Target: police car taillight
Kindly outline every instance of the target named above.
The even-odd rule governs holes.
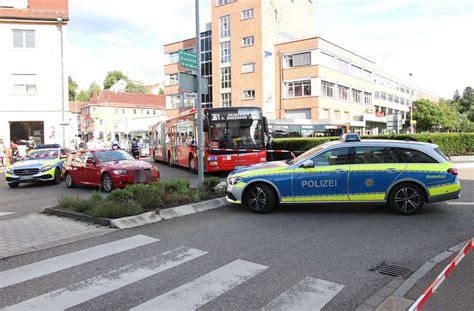
[[[454,176],[457,176],[458,174],[458,169],[456,168],[449,168],[447,171],[448,173]]]

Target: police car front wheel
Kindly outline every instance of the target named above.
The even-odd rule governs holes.
[[[391,191],[388,198],[388,205],[397,213],[403,215],[411,215],[415,214],[419,212],[423,205],[425,200],[424,193],[420,186],[410,183],[401,183],[403,184],[396,185]]]
[[[265,184],[256,184],[248,186],[250,187],[245,191],[243,203],[253,212],[258,213],[268,213],[272,211],[275,207],[276,201],[275,195],[273,189],[269,186]]]

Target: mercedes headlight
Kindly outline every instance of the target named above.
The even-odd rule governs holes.
[[[113,170],[113,173],[117,175],[125,175],[127,174],[127,170]]]
[[[7,175],[8,174],[14,174],[14,173],[13,169],[9,168],[6,170]]]
[[[44,172],[48,171],[52,169],[52,167],[53,166],[50,165],[42,167],[40,171],[43,172]]]
[[[228,178],[227,182],[229,183],[227,184],[234,185],[238,183],[244,179],[241,177],[231,177],[229,178]]]

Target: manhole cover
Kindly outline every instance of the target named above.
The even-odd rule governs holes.
[[[412,273],[413,269],[394,264],[392,264],[387,262],[383,262],[372,268],[367,271],[371,271],[386,275],[388,275],[394,277],[404,277],[409,275]]]

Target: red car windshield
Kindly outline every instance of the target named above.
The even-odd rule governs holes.
[[[134,159],[131,155],[126,152],[122,150],[110,150],[105,151],[96,151],[96,156],[99,162],[110,162],[119,161],[130,160],[134,160]]]

